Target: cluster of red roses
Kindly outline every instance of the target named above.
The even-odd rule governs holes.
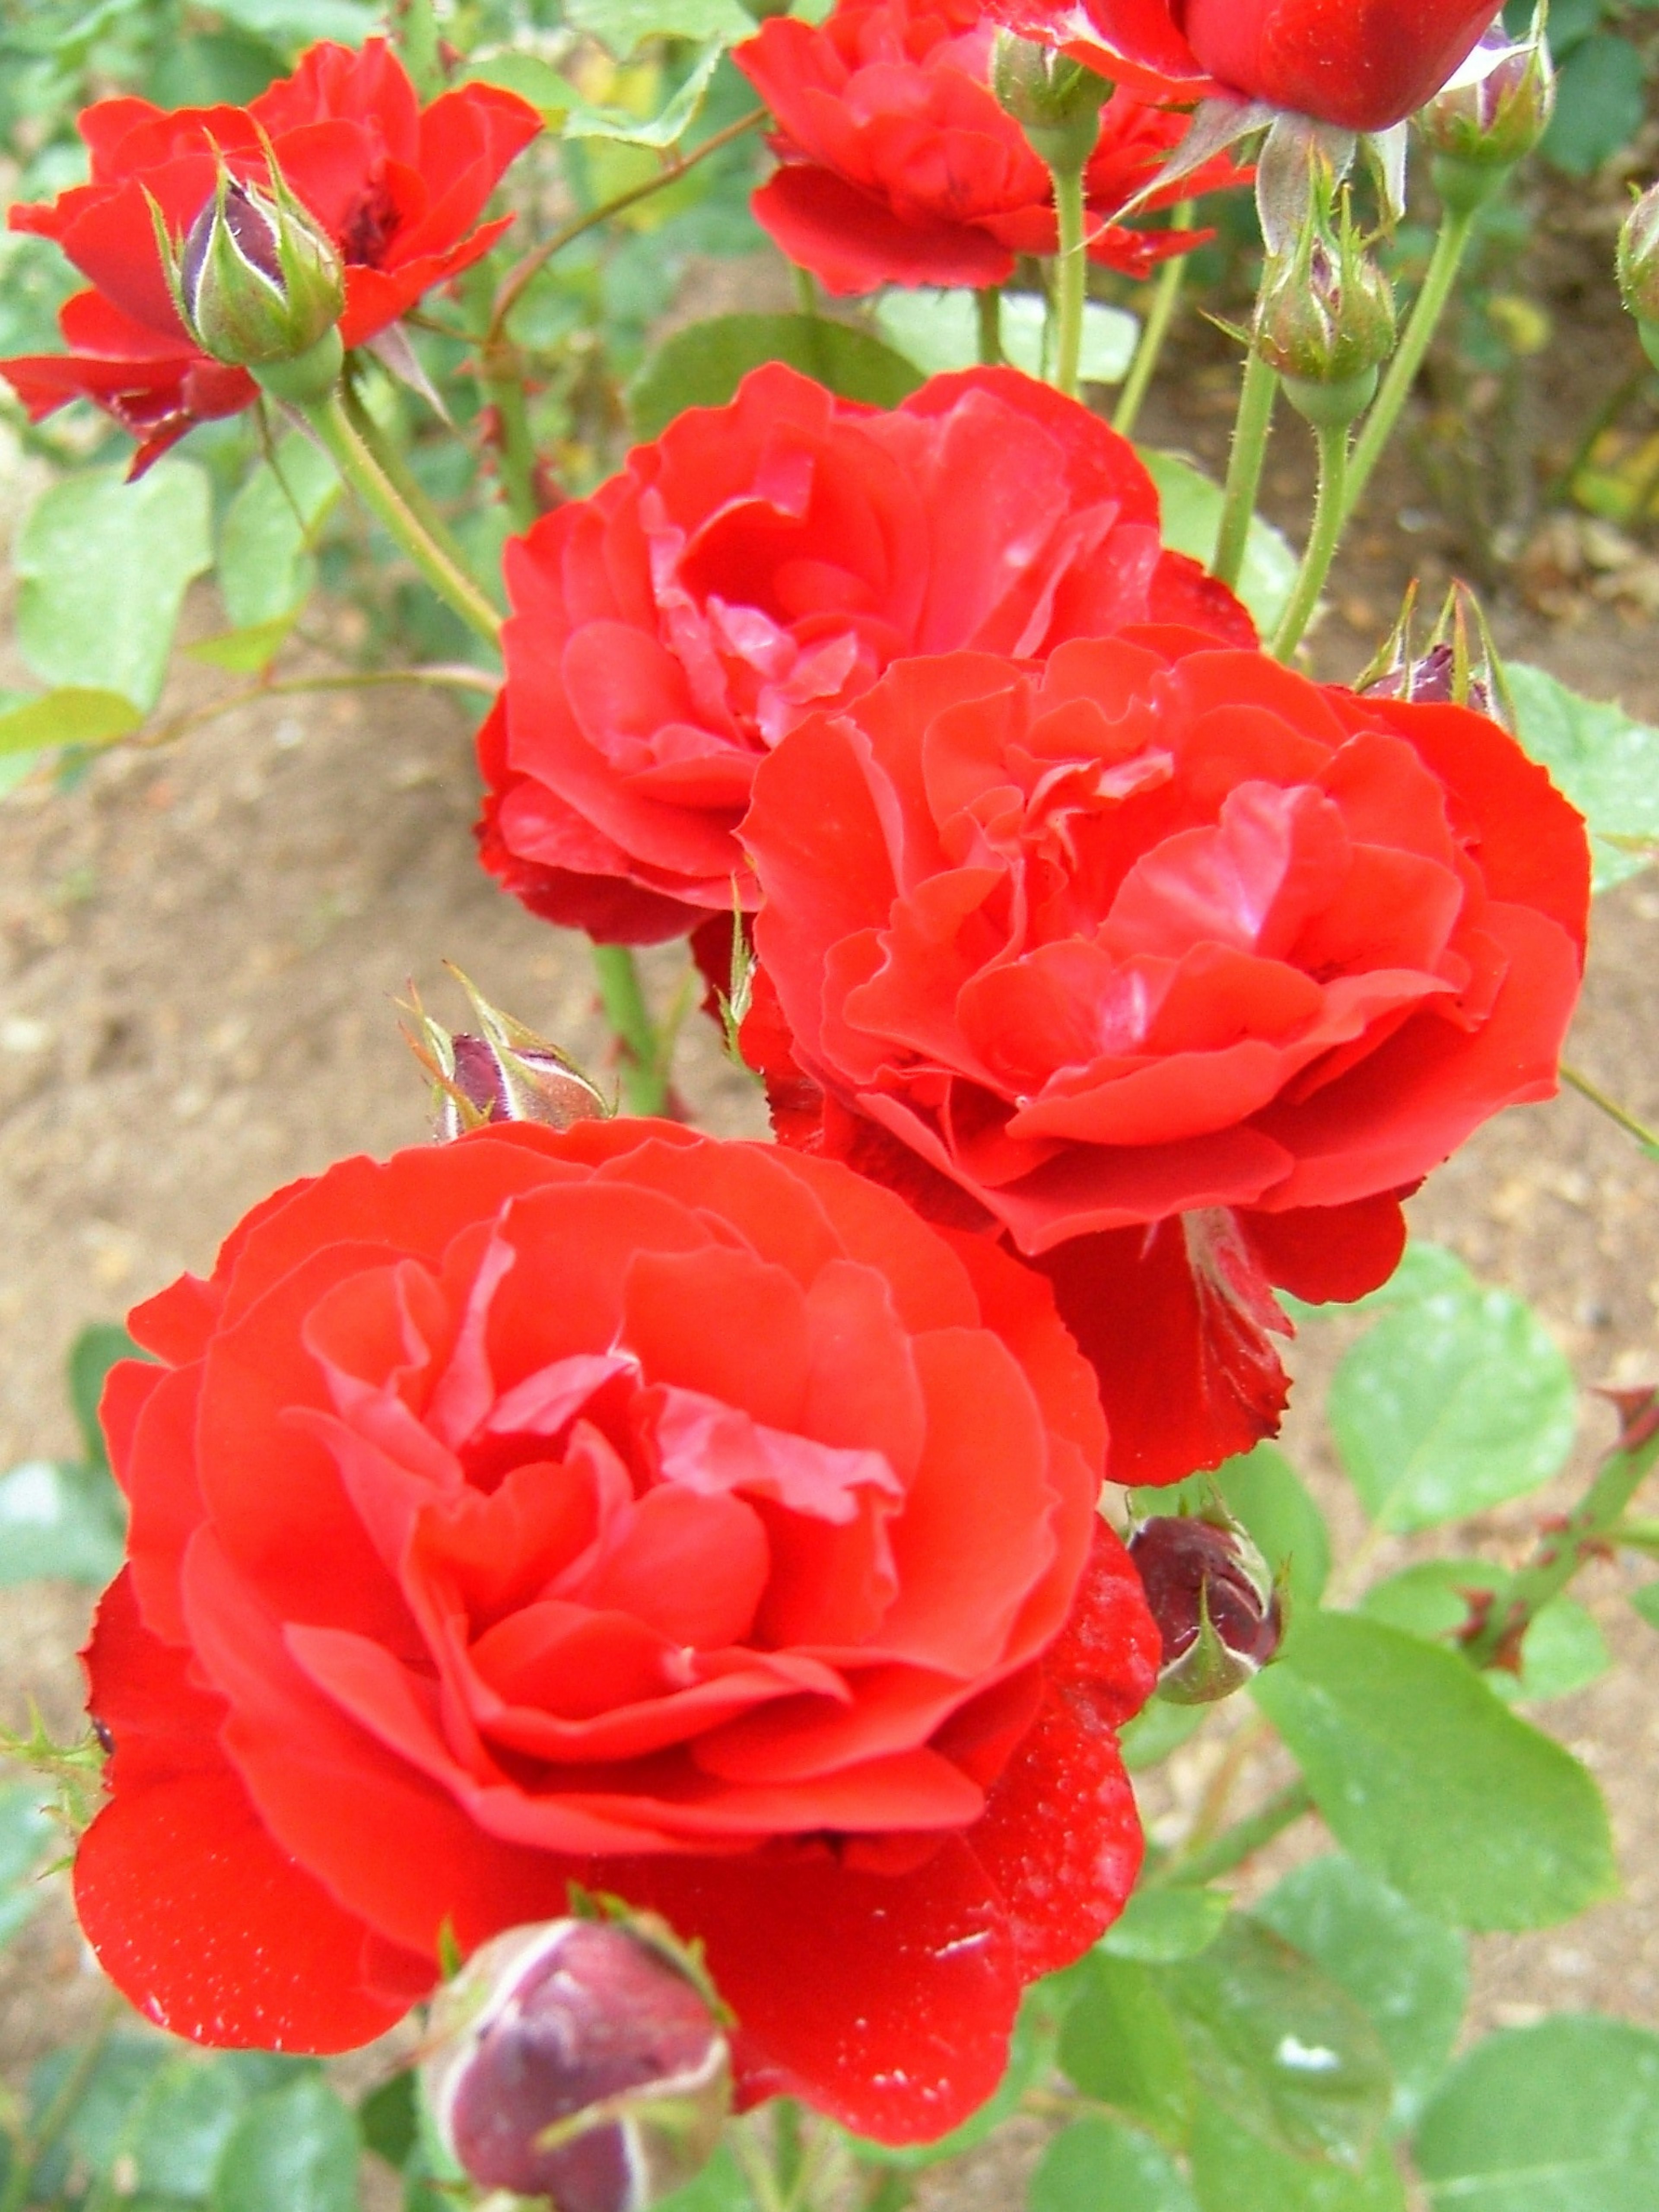
[[[433,1987],[444,1929],[464,1947],[561,1910],[571,1880],[622,1894],[697,1939],[735,2012],[743,2095],[791,2091],[888,2141],[938,2135],[995,2086],[1021,1985],[1079,1954],[1122,1906],[1141,1844],[1113,1731],[1151,1689],[1158,1643],[1124,1551],[1096,1510],[1103,1479],[1160,1484],[1251,1445],[1283,1409],[1275,1290],[1346,1299],[1382,1282],[1401,1249],[1401,1199],[1486,1116],[1549,1091],[1583,958],[1589,864],[1582,823],[1500,726],[1473,712],[1321,688],[1265,656],[1233,595],[1160,544],[1158,495],[1132,449],[1079,405],[1005,369],[937,379],[892,413],[850,405],[774,367],[721,408],[690,411],[591,498],[558,508],[508,548],[505,689],[481,733],[486,865],[535,912],[622,943],[692,933],[716,981],[728,981],[736,896],[757,960],[742,1042],[771,1093],[779,1146],[721,1144],[656,1121],[491,1125],[449,1146],[342,1164],[276,1194],[235,1230],[209,1279],[185,1277],[131,1316],[152,1360],[114,1370],[104,1415],[132,1516],[128,1568],[104,1600],[90,1653],[94,1710],[113,1739],[112,1796],[82,1844],[76,1883],[84,1926],[111,1974],[155,2020],[205,2041],[335,2049],[368,2039]],[[8,368],[32,404],[89,392],[159,450],[196,416],[246,404],[240,385],[207,386],[143,243],[143,191],[183,220],[212,186],[210,137],[235,165],[270,135],[283,171],[343,247],[353,343],[484,248],[483,198],[532,124],[507,94],[459,90],[420,112],[389,52],[321,50],[244,117],[167,118],[122,100],[88,117],[94,182],[33,215],[98,286],[65,312],[81,360]],[[826,283],[992,282],[1053,238],[1044,177],[985,89],[989,30],[963,0],[842,0],[823,28],[774,21],[738,58],[775,109],[782,161],[757,212]],[[1127,83],[1294,97],[1362,11],[1089,0],[1090,50]],[[1389,122],[1471,43],[1489,6],[1395,9],[1417,43],[1371,40],[1349,120]],[[1089,179],[1098,213],[1121,204],[1179,125],[1120,91]]]

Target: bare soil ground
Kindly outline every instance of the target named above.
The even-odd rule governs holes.
[[[115,1315],[186,1267],[203,1269],[240,1212],[277,1183],[355,1149],[382,1153],[425,1133],[424,1085],[399,1039],[392,1001],[411,975],[441,1011],[459,1017],[438,964],[448,957],[526,1021],[597,1060],[601,1041],[583,945],[531,919],[490,886],[472,860],[470,724],[445,700],[383,694],[261,702],[200,729],[165,753],[112,756],[70,793],[25,790],[0,808],[0,1188],[5,1198],[0,1289],[0,1463],[72,1449],[61,1361],[79,1326]],[[1577,1097],[1490,1127],[1415,1201],[1416,1228],[1453,1245],[1478,1271],[1534,1298],[1587,1383],[1659,1376],[1659,1171]],[[1540,1715],[1594,1768],[1613,1806],[1626,1893],[1565,1930],[1478,1944],[1476,2026],[1524,2022],[1551,2008],[1596,2008],[1659,2025],[1659,1640],[1627,1607],[1628,1571],[1603,1566],[1583,1581],[1619,1663],[1598,1685]],[[1659,876],[1602,902],[1573,1057],[1636,1114],[1658,1121]],[[1659,720],[1659,664],[1635,602],[1567,591],[1552,619],[1517,602],[1499,610],[1502,641],[1583,689]],[[0,1960],[0,2080],[75,2030],[97,1987],[58,1885],[48,1908]],[[0,1595],[0,1720],[17,1724],[31,1696],[59,1732],[76,1727],[85,1595],[35,1586]],[[1403,476],[1380,484],[1373,522],[1344,565],[1316,652],[1322,673],[1352,677],[1389,623],[1403,576],[1392,524],[1414,491]],[[676,1075],[698,1120],[729,1133],[763,1132],[760,1097],[696,1013],[685,1027]],[[1291,1440],[1351,1548],[1359,1528],[1319,1429],[1319,1385],[1344,1332],[1340,1323],[1307,1339]],[[1196,346],[1151,435],[1212,456],[1225,428],[1212,352]],[[939,2207],[1012,2203],[1030,2148],[1018,2133],[988,2164],[929,2187]],[[1148,1793],[1149,1819],[1173,1822],[1192,1808],[1223,1751],[1206,1734]],[[1494,1517],[1481,1533],[1500,1555],[1519,1556],[1540,1510],[1535,1499]],[[1565,1495],[1612,1434],[1612,1416],[1586,1400],[1582,1448]],[[1292,513],[1304,478],[1291,433],[1268,494]],[[1437,525],[1412,538],[1428,568],[1443,570],[1456,545]],[[653,957],[650,979],[664,1004],[677,988],[678,954]],[[1245,1775],[1240,1806],[1273,1782],[1267,1767]],[[217,678],[187,677],[180,701],[206,695]]]

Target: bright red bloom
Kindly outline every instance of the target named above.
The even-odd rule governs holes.
[[[112,1795],[80,1845],[75,1886],[82,1923],[108,1972],[149,2018],[208,2045],[337,2050],[373,2038],[434,1983],[444,1928],[463,1945],[563,1911],[570,1879],[661,1911],[707,1958],[741,2023],[734,2048],[743,2094],[798,2094],[886,2141],[938,2135],[994,2087],[1022,1984],[1079,1954],[1118,1912],[1137,1872],[1141,1835],[1113,1731],[1149,1691],[1159,1645],[1126,1554],[1095,1511],[1106,1441],[1094,1384],[1040,1279],[975,1237],[952,1240],[846,1169],[644,1121],[550,1130],[519,1123],[376,1162],[349,1160],[256,1207],[228,1241],[210,1281],[185,1277],[131,1316],[158,1361],[115,1369],[103,1409],[115,1466],[132,1506],[128,1567],[104,1599],[89,1653],[92,1711],[113,1736]]]
[[[1355,1297],[1387,1279],[1402,1245],[1398,1197],[1501,1107],[1550,1095],[1580,977],[1589,888],[1583,822],[1500,726],[1464,708],[1374,700],[1313,684],[1267,658],[1152,630],[1060,647],[1040,676],[975,653],[902,664],[848,709],[804,723],[761,768],[743,835],[764,894],[755,936],[768,991],[744,1037],[779,1085],[779,1135],[846,1157],[936,1212],[997,1230],[1052,1276],[1064,1316],[1100,1374],[1118,1481],[1164,1482],[1245,1449],[1275,1425],[1287,1388],[1267,1332],[1285,1330],[1273,1286],[1317,1301]]]
[[[239,178],[258,184],[268,177],[264,134],[288,185],[331,234],[346,265],[347,306],[339,328],[347,346],[361,344],[395,321],[426,292],[478,260],[511,219],[480,225],[482,212],[508,164],[542,128],[538,112],[512,93],[475,83],[443,94],[423,111],[399,58],[384,40],[370,40],[360,52],[326,43],[309,49],[292,76],[272,84],[245,108],[164,110],[126,96],[94,104],[79,119],[91,159],[91,179],[48,204],[13,205],[9,227],[52,238],[95,289],[70,300],[59,318],[70,353],[0,362],[34,420],[77,396],[97,403],[141,440],[136,466],[144,467],[198,420],[236,411],[256,397],[254,380],[200,354],[185,331],[169,293],[155,240],[149,199],[153,197],[175,236],[185,232],[215,191],[216,149]]]
[[[1492,0],[994,0],[994,13],[1024,36],[1058,46],[1117,82],[1190,101],[1224,92],[1364,132],[1382,130],[1405,119],[1443,87],[1475,46],[1498,12]]]
[[[732,55],[777,118],[780,169],[752,198],[754,214],[784,252],[837,294],[865,293],[884,284],[981,287],[1006,282],[1020,253],[1054,254],[1058,239],[1049,173],[989,88],[994,25],[977,0],[842,0],[821,27],[776,15]],[[1137,277],[1206,234],[1115,227],[1114,216],[1151,180],[1185,131],[1185,118],[1159,112],[1124,90],[1105,104],[1099,145],[1085,173],[1092,258]],[[1144,204],[1154,208],[1243,181],[1246,174],[1220,158]]]
[[[1104,634],[1148,618],[1203,629],[1232,643],[1254,642],[1250,620],[1231,594],[1159,544],[1158,492],[1130,446],[1080,405],[1011,370],[980,370],[934,379],[891,413],[842,402],[785,366],[754,371],[727,408],[689,410],[590,499],[560,507],[507,548],[507,689],[479,738],[488,795],[480,833],[484,864],[535,912],[608,940],[645,942],[680,933],[754,891],[736,836],[757,763],[805,714],[856,696],[896,657],[975,646],[1038,660],[1066,637]]]

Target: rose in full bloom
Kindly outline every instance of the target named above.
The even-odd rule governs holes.
[[[1041,673],[969,653],[900,665],[850,708],[804,722],[762,766],[743,834],[764,894],[754,931],[764,983],[744,1042],[775,1082],[780,1136],[850,1158],[939,1213],[997,1231],[1052,1276],[1064,1315],[1100,1375],[1118,1481],[1161,1483],[1247,1448],[1277,1423],[1287,1388],[1268,1333],[1286,1329],[1273,1287],[1317,1302],[1354,1297],[1387,1279],[1402,1249],[1400,1197],[1500,1108],[1550,1095],[1581,972],[1589,887],[1583,823],[1501,726],[1464,708],[1374,699],[1316,685],[1259,653],[1206,648],[1197,638],[1134,631],[1060,647]]]
[[[862,294],[885,284],[985,287],[1006,282],[1019,254],[1054,254],[1058,246],[1050,175],[989,88],[995,25],[976,0],[841,0],[821,26],[778,15],[732,55],[775,117],[779,170],[752,198],[754,215],[789,258],[811,270],[833,294]],[[1190,249],[1205,234],[1121,227],[1113,218],[1150,181],[1184,132],[1185,121],[1121,90],[1104,105],[1099,144],[1085,173],[1091,258],[1125,274],[1143,277],[1163,258]],[[1241,182],[1244,173],[1220,158],[1142,204],[1155,209]]]
[[[163,111],[135,96],[99,101],[79,118],[92,165],[90,180],[47,204],[13,205],[9,227],[52,238],[94,289],[70,298],[59,318],[70,353],[0,362],[33,420],[77,397],[94,402],[141,441],[134,467],[143,469],[198,421],[240,411],[258,393],[252,377],[209,359],[188,338],[169,289],[155,234],[152,199],[174,237],[184,234],[214,196],[219,156],[243,182],[268,183],[268,147],[287,185],[336,243],[346,267],[346,304],[339,331],[347,347],[363,343],[400,318],[425,293],[479,259],[507,225],[478,220],[507,167],[542,127],[538,111],[510,92],[477,83],[447,92],[423,109],[399,59],[382,39],[355,50],[327,43],[310,48],[291,77],[274,82],[246,106]]]
[[[103,1418],[131,1511],[128,1565],[103,1600],[89,1652],[90,1709],[113,1742],[112,1793],[79,1847],[75,1887],[82,1923],[112,1978],[151,2020],[209,2045],[335,2050],[370,2039],[434,1984],[446,1929],[466,1952],[508,1927],[561,1916],[571,1880],[660,1914],[706,1960],[738,2021],[732,2053],[743,2097],[798,2093],[860,2130],[894,2142],[939,2134],[995,2087],[1022,1984],[1082,1952],[1120,1909],[1138,1868],[1141,1835],[1113,1730],[1147,1695],[1160,1647],[1126,1553],[1096,1512],[1106,1440],[1095,1387],[1041,1279],[978,1237],[951,1238],[847,1169],[645,1121],[490,1127],[447,1145],[342,1164],[256,1207],[204,1280],[185,1276],[131,1316],[155,1360],[113,1370]]]
[[[1158,87],[1188,101],[1224,93],[1364,132],[1386,129],[1405,119],[1441,89],[1474,49],[1498,12],[1491,0],[997,0],[993,12],[1022,35],[1060,47],[1114,80],[1156,95]]]
[[[1255,641],[1244,609],[1192,562],[1160,547],[1158,495],[1131,447],[1079,404],[1010,370],[979,370],[934,379],[891,413],[845,403],[781,364],[752,372],[728,407],[689,410],[589,499],[561,507],[507,549],[506,691],[479,736],[487,797],[479,836],[485,866],[536,913],[608,940],[646,942],[678,934],[755,895],[736,835],[757,762],[806,714],[856,696],[896,657],[972,645],[1036,660],[1062,640],[1151,619],[1196,627],[1237,643]]]

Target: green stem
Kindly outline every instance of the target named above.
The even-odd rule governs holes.
[[[1471,239],[1478,209],[1471,208],[1445,210],[1431,261],[1398,348],[1355,447],[1345,500],[1343,520],[1356,508],[1396,427],[1448,303]]]
[[[1636,1550],[1648,1555],[1659,1554],[1659,1520],[1620,1520],[1614,1522],[1607,1532],[1607,1540],[1615,1546]]]
[[[1559,1069],[1563,1082],[1579,1093],[1634,1139],[1650,1158],[1659,1158],[1659,1133],[1655,1132],[1616,1103],[1577,1068],[1564,1063]]]
[[[360,672],[329,677],[313,677],[254,683],[229,692],[204,707],[173,717],[149,731],[140,732],[129,740],[136,748],[147,750],[165,745],[244,705],[286,696],[405,684],[476,691],[492,696],[500,689],[499,678],[483,670],[460,665],[434,664],[427,667]]]
[[[1273,641],[1271,651],[1281,662],[1291,659],[1316,607],[1340,542],[1345,515],[1350,429],[1347,422],[1316,425],[1319,455],[1319,484],[1313,525],[1292,596]]]
[[[1200,1849],[1175,1856],[1151,1878],[1148,1887],[1200,1886],[1240,1865],[1314,1808],[1312,1795],[1305,1781],[1297,1781],[1279,1792],[1256,1813],[1233,1825]]]
[[[373,460],[426,532],[454,566],[467,574],[466,558],[441,515],[413,473],[393,440],[386,434],[349,380],[343,386],[343,400],[349,420]]]
[[[382,469],[357,431],[337,389],[325,398],[304,405],[303,414],[350,486],[409,556],[430,586],[463,620],[491,645],[499,645],[502,619],[465,571],[427,526]]]
[[[1085,308],[1087,289],[1087,264],[1085,231],[1084,169],[1080,164],[1051,170],[1059,231],[1059,253],[1056,266],[1057,327],[1054,384],[1064,395],[1078,397]]]
[[[1145,326],[1112,421],[1112,428],[1124,437],[1132,437],[1143,404],[1155,374],[1183,292],[1188,257],[1183,253],[1167,261],[1159,274]],[[1190,228],[1195,210],[1193,202],[1184,202],[1175,209],[1170,219],[1172,229],[1180,231]]]
[[[1001,289],[995,285],[987,285],[975,293],[978,334],[978,359],[981,366],[993,367],[1001,365],[1005,359],[1001,340]]]
[[[606,1018],[622,1048],[621,1073],[624,1103],[629,1113],[646,1115],[660,1115],[666,1105],[668,1087],[660,1061],[660,1042],[647,1008],[634,955],[626,945],[593,945],[593,963]]]
[[[799,264],[792,264],[791,273],[799,312],[805,316],[815,318],[819,315],[820,308],[817,289],[811,271]]]
[[[40,2167],[66,2129],[91,2081],[124,2007],[112,1991],[92,2035],[82,2048],[35,2127],[29,2130],[17,2147],[3,2189],[0,2189],[0,2212],[19,2212],[28,2201],[32,2184]]]
[[[1236,587],[1242,574],[1269,438],[1279,386],[1278,374],[1252,348],[1246,360],[1233,435],[1223,509],[1212,573],[1231,589]]]
[[[492,410],[497,428],[496,450],[501,488],[511,520],[518,531],[527,530],[539,517],[543,508],[535,487],[536,453],[530,427],[521,359],[515,347],[495,349],[480,362],[479,385],[486,404]]]

